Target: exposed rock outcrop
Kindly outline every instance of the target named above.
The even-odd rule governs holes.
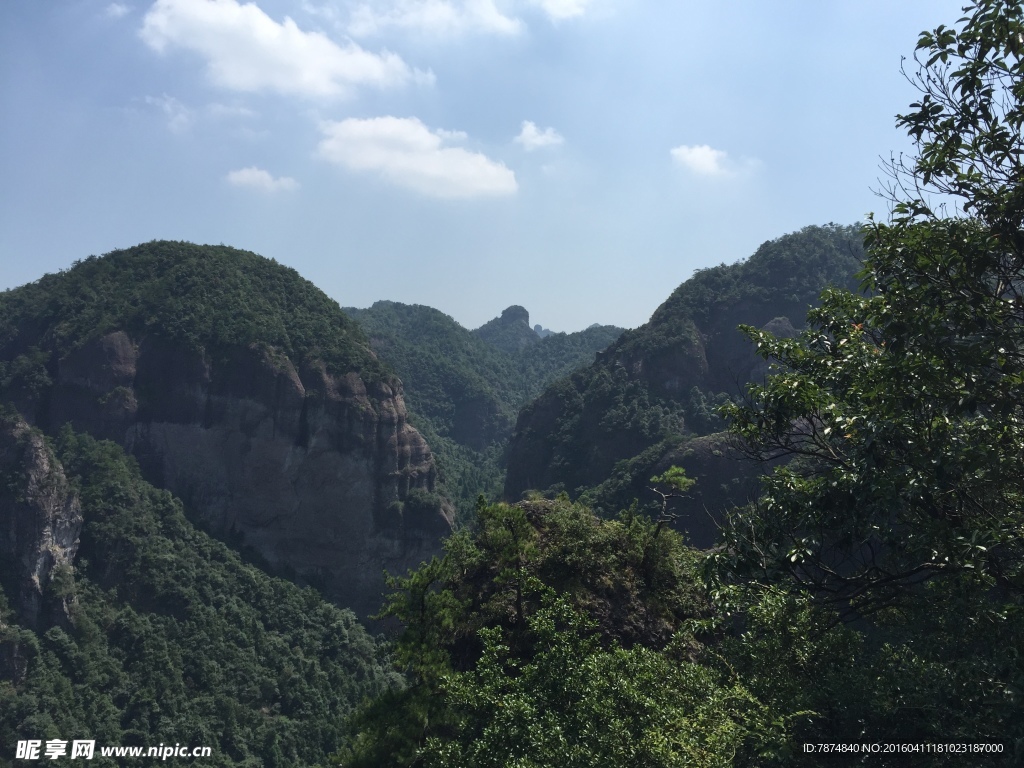
[[[72,562],[78,547],[83,519],[79,502],[60,466],[50,451],[44,438],[21,420],[0,418],[0,574],[5,592],[13,598],[13,608],[22,623],[33,628],[55,623],[65,623],[68,617],[67,597],[60,588],[60,580],[70,580]],[[0,666],[14,669],[19,666],[11,648],[0,652]]]
[[[233,347],[212,355],[160,337],[133,339],[120,330],[86,343],[60,361],[41,421],[53,429],[68,421],[76,429],[119,442],[138,460],[147,479],[179,496],[207,528],[254,550],[273,565],[323,589],[332,599],[365,617],[379,609],[383,590],[382,568],[400,573],[437,551],[440,537],[450,530],[450,513],[446,505],[404,507],[410,489],[433,493],[437,474],[431,452],[421,435],[408,423],[400,382],[392,377],[367,385],[356,372],[334,377],[320,364],[310,363],[298,371],[289,358],[268,346]]]

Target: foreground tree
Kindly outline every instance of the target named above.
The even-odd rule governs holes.
[[[743,554],[736,562],[772,578],[785,571],[796,583],[857,613],[871,612],[934,577],[968,574],[1018,596],[1021,591],[1023,475],[1017,468],[1024,451],[1024,230],[1024,169],[1020,166],[1024,115],[1024,24],[1020,4],[990,0],[970,7],[959,31],[942,27],[921,37],[918,48],[922,68],[911,78],[925,93],[912,112],[899,118],[919,147],[915,161],[892,164],[893,194],[910,191],[919,196],[896,201],[891,223],[867,226],[869,254],[863,275],[865,295],[828,291],[823,306],[810,314],[810,328],[798,339],[780,339],[748,328],[762,355],[776,363],[778,373],[753,392],[753,405],[729,408],[735,429],[764,457],[792,456],[801,459],[774,473],[757,508],[732,525],[732,552]],[[925,199],[928,191],[957,201],[958,214],[941,219]]]
[[[601,520],[583,506],[564,499],[479,507],[476,531],[460,531],[447,542],[446,555],[398,581],[387,612],[406,625],[396,648],[396,660],[408,672],[410,687],[369,704],[353,722],[356,735],[337,759],[345,766],[527,767],[722,766],[785,747],[785,723],[751,694],[732,670],[699,661],[703,646],[696,635],[709,610],[699,583],[700,553],[685,547],[679,534],[640,515],[627,513],[618,520]]]
[[[920,37],[911,80],[922,96],[898,122],[915,141],[916,155],[892,160],[886,193],[893,205],[889,223],[869,222],[862,294],[829,291],[800,338],[784,339],[745,329],[776,370],[745,405],[728,408],[734,426],[759,457],[792,459],[765,481],[763,498],[730,521],[725,547],[715,556],[715,574],[724,582],[781,586],[870,629],[861,662],[875,669],[869,711],[902,718],[893,734],[905,740],[958,733],[974,742],[990,737],[1024,753],[1021,713],[1024,663],[1012,638],[1024,629],[1024,397],[1024,136],[1024,12],[1019,2],[988,0],[967,7],[956,28],[941,27]],[[875,729],[894,728],[876,718]]]

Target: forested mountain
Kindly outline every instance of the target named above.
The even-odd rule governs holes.
[[[685,525],[699,545],[710,546],[717,530],[704,510],[744,502],[762,468],[730,459],[730,439],[718,434],[726,427],[715,411],[717,406],[743,396],[747,382],[757,381],[767,372],[753,345],[737,329],[743,323],[786,337],[794,335],[826,286],[854,287],[863,257],[862,235],[859,226],[813,226],[765,243],[747,261],[702,270],[678,287],[644,326],[624,333],[589,366],[554,384],[521,412],[510,446],[504,497],[515,500],[527,489],[566,490],[574,497],[583,496],[606,514],[614,514],[638,497],[649,500],[648,479],[674,464],[683,465],[698,481]]]
[[[552,382],[593,361],[595,354],[619,337],[623,330],[612,326],[594,326],[573,334],[551,333],[542,338],[529,325],[529,315],[523,307],[511,307],[479,329],[470,332],[446,314],[428,307],[381,301],[366,309],[345,308],[346,312],[362,326],[375,353],[400,376],[415,425],[424,433],[438,461],[443,483],[467,518],[479,493],[493,499],[501,492],[503,453],[520,408]]]
[[[316,764],[338,748],[344,729],[344,716],[366,696],[380,694],[400,683],[379,649],[349,611],[333,607],[314,591],[271,577],[187,521],[180,501],[142,480],[137,466],[118,446],[64,429],[51,444],[11,412],[0,415],[0,586],[0,740],[8,757],[18,740],[89,738],[101,746],[154,746],[163,744],[211,747],[203,766],[291,766]],[[97,748],[94,765],[123,765],[124,761],[101,757]]]
[[[333,599],[365,616],[377,610],[384,586],[382,568],[402,571],[437,551],[441,536],[450,530],[451,505],[436,493],[436,465],[425,440],[408,422],[399,380],[371,351],[361,330],[333,301],[290,269],[254,254],[229,248],[172,242],[154,242],[79,262],[70,269],[0,295],[0,402],[9,401],[31,422],[52,434],[67,422],[82,431],[117,442],[137,459],[146,479],[181,496],[189,515],[213,532],[253,551],[282,571],[319,586]]]

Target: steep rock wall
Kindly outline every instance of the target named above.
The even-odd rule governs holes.
[[[64,424],[122,444],[139,462],[147,479],[177,494],[206,528],[258,553],[272,565],[322,589],[331,599],[364,617],[379,610],[384,586],[382,570],[401,572],[438,552],[440,537],[451,530],[448,506],[405,505],[410,490],[433,492],[437,474],[433,458],[422,436],[408,423],[400,382],[392,377],[367,386],[356,372],[334,377],[316,362],[297,369],[289,358],[268,345],[235,346],[207,352],[155,336],[134,339],[121,330],[90,341],[59,360],[48,396],[37,403],[36,419],[49,430]]]
[[[0,576],[8,594],[13,596],[13,609],[24,624],[33,628],[67,619],[68,609],[63,596],[51,585],[55,574],[70,568],[77,549],[83,520],[79,501],[63,472],[46,445],[44,438],[23,421],[0,418]]]

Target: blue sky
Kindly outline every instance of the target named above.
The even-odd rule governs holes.
[[[343,305],[362,307],[380,299],[430,305],[475,328],[511,304],[525,305],[534,323],[569,332],[596,322],[636,327],[695,269],[745,258],[761,243],[810,224],[851,223],[887,209],[876,195],[879,158],[910,147],[893,120],[916,96],[899,72],[901,57],[912,54],[919,31],[958,20],[961,1],[927,0],[651,2],[632,0],[8,0],[0,8],[0,288],[12,287],[69,266],[76,259],[159,238],[221,243],[255,251],[295,268]]]

